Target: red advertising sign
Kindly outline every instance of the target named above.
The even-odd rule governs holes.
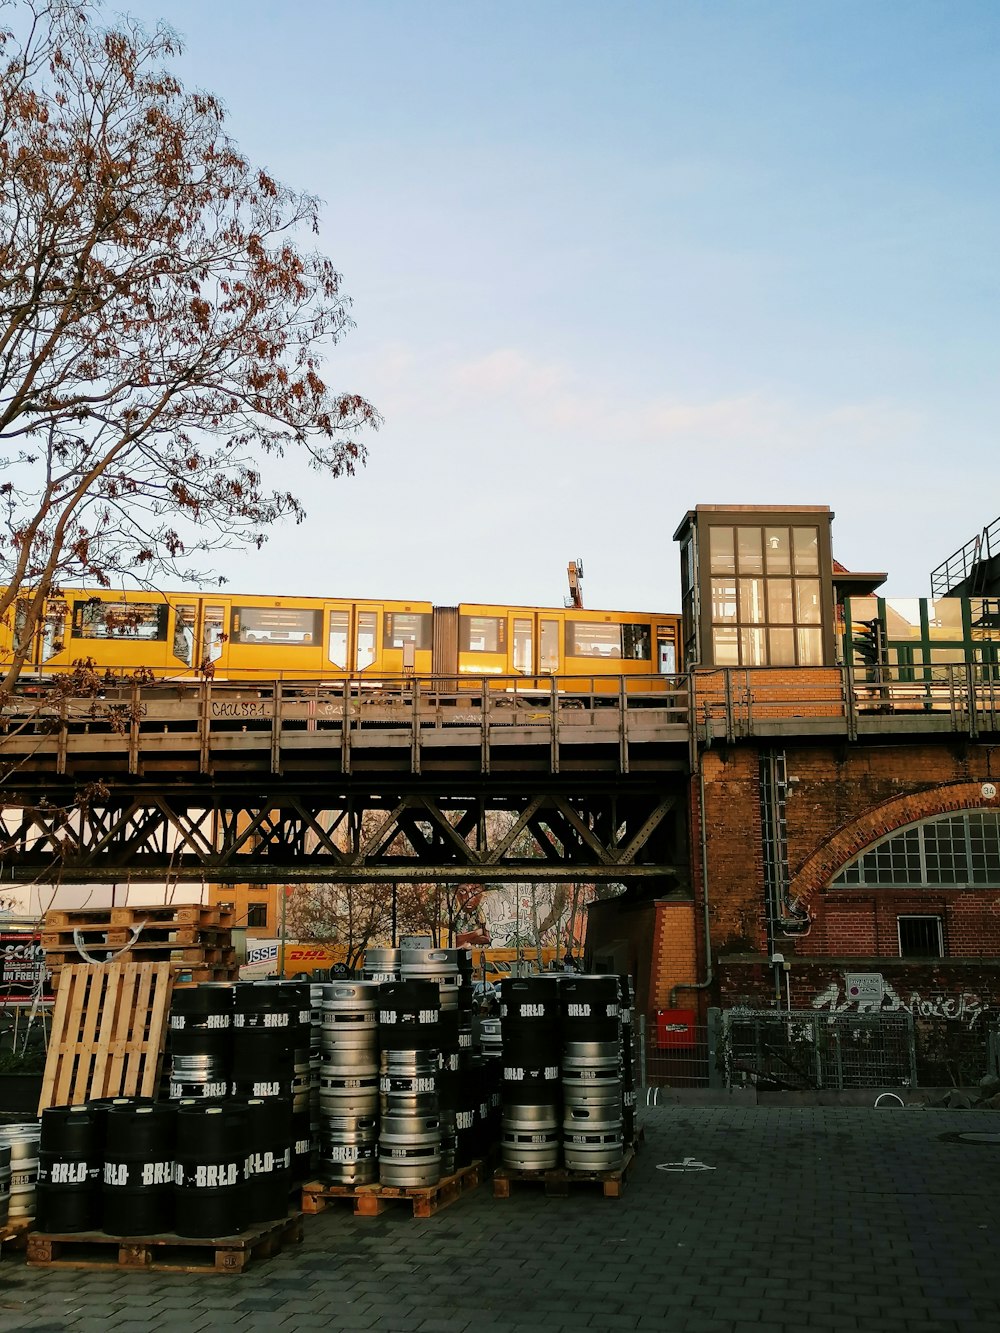
[[[0,931],[0,1005],[29,1005],[35,997],[40,977],[42,981],[41,999],[51,1001],[54,997],[52,972],[47,968],[40,933],[7,931]]]

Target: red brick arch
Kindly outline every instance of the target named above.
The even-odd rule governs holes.
[[[874,807],[839,829],[802,864],[789,885],[790,894],[800,902],[807,902],[815,891],[828,883],[845,864],[874,842],[906,826],[931,817],[959,811],[1000,806],[1000,796],[989,800],[983,796],[981,781],[943,785],[898,797]]]

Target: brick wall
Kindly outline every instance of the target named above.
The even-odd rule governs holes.
[[[615,970],[632,974],[636,987],[636,1010],[647,1014],[667,1006],[671,989],[676,985],[698,981],[694,904],[688,900],[649,900],[637,903],[624,898],[596,901],[588,906],[586,956],[593,963],[597,958],[609,963],[613,958]],[[694,1003],[689,992],[680,992],[678,1004]]]

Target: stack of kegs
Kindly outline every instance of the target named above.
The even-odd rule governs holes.
[[[169,1087],[169,1098],[217,1099],[227,1096],[232,1075],[233,1047],[233,982],[219,982],[179,988],[173,992],[169,1021],[169,1043],[171,1059]]]
[[[379,1073],[378,982],[343,980],[321,985],[320,1166],[325,1178],[334,1184],[372,1184],[378,1180],[377,1125]]]
[[[238,1099],[286,1099],[290,1108],[291,1174],[294,1183],[308,1175],[311,1149],[309,1098],[309,1055],[311,1015],[308,983],[288,981],[238,982],[234,988],[233,1072],[232,1093]]]
[[[33,1219],[36,1213],[36,1199],[40,1127],[37,1121],[0,1125],[0,1152],[9,1150],[9,1203],[7,1216],[10,1222]]]
[[[250,1210],[248,1163],[252,1152],[248,1101],[261,1100],[251,1098],[246,1102],[233,1099],[223,1102],[199,1102],[187,1098],[177,1105],[174,1180],[175,1230],[179,1235],[197,1237],[234,1235],[245,1228]]]
[[[441,1176],[441,1129],[437,1087],[440,1046],[440,990],[436,980],[422,979],[385,982],[379,989],[380,1094],[379,1177],[382,1183],[399,1187],[436,1185]]]
[[[633,981],[630,975],[619,976],[622,1064],[623,1139],[626,1147],[635,1144],[635,1114],[636,1104],[635,1071],[634,1008],[635,991]]]
[[[473,1065],[472,1042],[471,985],[464,985],[464,970],[472,961],[465,950],[435,948],[430,937],[404,937],[400,949],[400,973],[402,981],[429,981],[437,985],[440,1008],[438,1024],[438,1057],[436,1085],[441,1145],[440,1176],[452,1175],[459,1164],[458,1149],[459,1141],[458,1114],[463,1108],[463,1092],[467,1090]],[[467,1142],[463,1139],[463,1155]],[[468,1138],[471,1154],[471,1134]]]
[[[563,1125],[563,1156],[565,1166],[571,1170],[603,1172],[620,1168],[624,1163],[621,1033],[619,979],[616,975],[565,976],[561,985],[563,1046],[562,1053]]]
[[[503,1057],[501,1091],[502,1111],[501,1134],[501,1155],[504,1166],[525,1170],[545,1170],[559,1165],[560,1066],[561,1044],[560,1021],[560,977],[542,975],[504,978],[501,982],[500,1016]]]

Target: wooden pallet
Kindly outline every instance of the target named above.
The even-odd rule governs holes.
[[[506,1198],[510,1196],[512,1183],[544,1185],[546,1195],[553,1197],[566,1197],[574,1186],[590,1185],[601,1185],[604,1197],[617,1198],[623,1194],[635,1157],[634,1148],[626,1148],[623,1166],[616,1170],[605,1172],[588,1172],[574,1171],[563,1167],[546,1170],[522,1170],[504,1167],[498,1168],[493,1175],[493,1198]]]
[[[27,1264],[34,1267],[136,1270],[186,1273],[241,1272],[252,1262],[267,1259],[287,1245],[302,1242],[302,1213],[297,1211],[282,1220],[261,1225],[230,1237],[192,1238],[169,1233],[146,1236],[121,1238],[99,1231],[75,1233],[28,1233]]]
[[[27,1237],[33,1223],[33,1219],[25,1218],[8,1219],[0,1228],[0,1256],[10,1251],[23,1251],[26,1247]]]
[[[45,914],[44,930],[53,930],[104,926],[106,928],[133,926],[143,924],[167,927],[192,926],[230,928],[236,923],[233,910],[199,904],[159,904],[149,906],[100,908],[68,910],[51,910]]]
[[[237,967],[235,948],[209,948],[194,946],[186,948],[178,948],[170,944],[148,946],[140,942],[121,955],[122,959],[137,963],[166,961],[176,969],[196,967]],[[46,965],[53,970],[84,961],[74,944],[71,950],[63,952],[46,950]],[[115,949],[110,943],[106,945],[95,941],[86,943],[85,948],[92,957],[99,958],[104,951]]]
[[[379,1216],[391,1202],[402,1200],[411,1203],[414,1218],[427,1218],[455,1201],[466,1191],[479,1185],[484,1176],[484,1163],[477,1161],[438,1181],[436,1185],[421,1187],[399,1187],[377,1184],[356,1186],[310,1182],[302,1185],[302,1209],[304,1213],[314,1214],[323,1211],[332,1201],[346,1201],[352,1203],[355,1216]]]
[[[38,1114],[48,1106],[78,1104],[93,1098],[112,1096],[156,1096],[172,987],[172,971],[169,962],[125,962],[106,964],[73,964],[59,971],[51,1032]]]
[[[41,936],[42,947],[48,952],[69,952],[77,949],[77,935],[86,948],[120,948],[132,943],[134,927],[114,926],[101,922],[67,928],[46,929]],[[142,925],[135,947],[149,948],[156,947],[180,948],[193,946],[222,948],[231,947],[232,933],[229,928],[218,927]]]

